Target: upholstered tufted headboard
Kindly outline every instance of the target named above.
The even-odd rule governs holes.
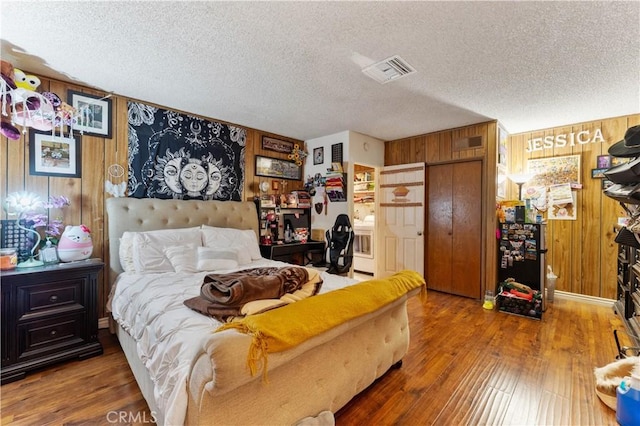
[[[259,236],[259,227],[255,204],[251,202],[184,200],[163,199],[109,198],[106,202],[108,220],[109,250],[109,280],[111,285],[119,273],[123,272],[119,257],[120,238],[124,232],[129,231],[137,232],[161,229],[187,228],[204,224],[212,226],[240,229],[253,229]]]

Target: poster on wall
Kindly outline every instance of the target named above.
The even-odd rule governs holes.
[[[548,187],[553,185],[569,183],[568,184],[580,183],[580,155],[570,155],[565,156],[531,159],[527,160],[528,173],[535,176],[524,185],[528,186],[543,186]]]
[[[570,184],[563,184],[559,185],[553,185],[549,187],[549,192],[548,196],[549,200],[549,207],[547,211],[547,218],[550,220],[576,220],[576,194],[571,189]]]
[[[246,139],[246,129],[135,102],[128,102],[128,122],[129,126],[128,145],[129,176],[128,183],[128,195],[137,198],[190,199],[241,201],[244,179],[244,159]]]

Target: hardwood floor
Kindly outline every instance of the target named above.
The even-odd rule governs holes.
[[[617,352],[611,330],[624,328],[610,308],[559,299],[545,312],[542,322],[483,309],[478,301],[430,291],[425,305],[414,297],[409,304],[411,344],[401,368],[390,371],[336,414],[336,425],[565,425],[616,425],[615,413],[600,402],[594,391],[593,368],[613,361]],[[9,425],[149,424],[152,418],[135,382],[115,337],[101,329],[101,340],[106,351],[102,356],[70,362],[28,374],[26,379],[1,386],[1,424]]]

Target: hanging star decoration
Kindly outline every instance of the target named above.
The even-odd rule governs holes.
[[[289,159],[294,161],[298,166],[302,166],[304,160],[308,155],[308,154],[305,150],[300,148],[300,145],[296,143],[296,145],[295,143],[291,152],[288,156]]]

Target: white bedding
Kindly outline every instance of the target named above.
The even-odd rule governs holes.
[[[112,316],[137,342],[137,353],[143,363],[148,369],[155,386],[154,396],[158,409],[164,413],[165,424],[184,424],[187,404],[187,383],[193,362],[199,354],[204,353],[207,341],[213,337],[213,331],[221,324],[214,319],[198,313],[188,308],[183,304],[184,300],[199,295],[204,276],[212,271],[195,273],[183,273],[169,272],[150,274],[139,274],[126,272],[119,275],[113,289],[111,301]],[[323,283],[320,294],[357,282],[352,279],[322,272]],[[260,259],[236,269],[215,272],[233,272],[237,270],[258,267],[288,265],[282,262]]]

